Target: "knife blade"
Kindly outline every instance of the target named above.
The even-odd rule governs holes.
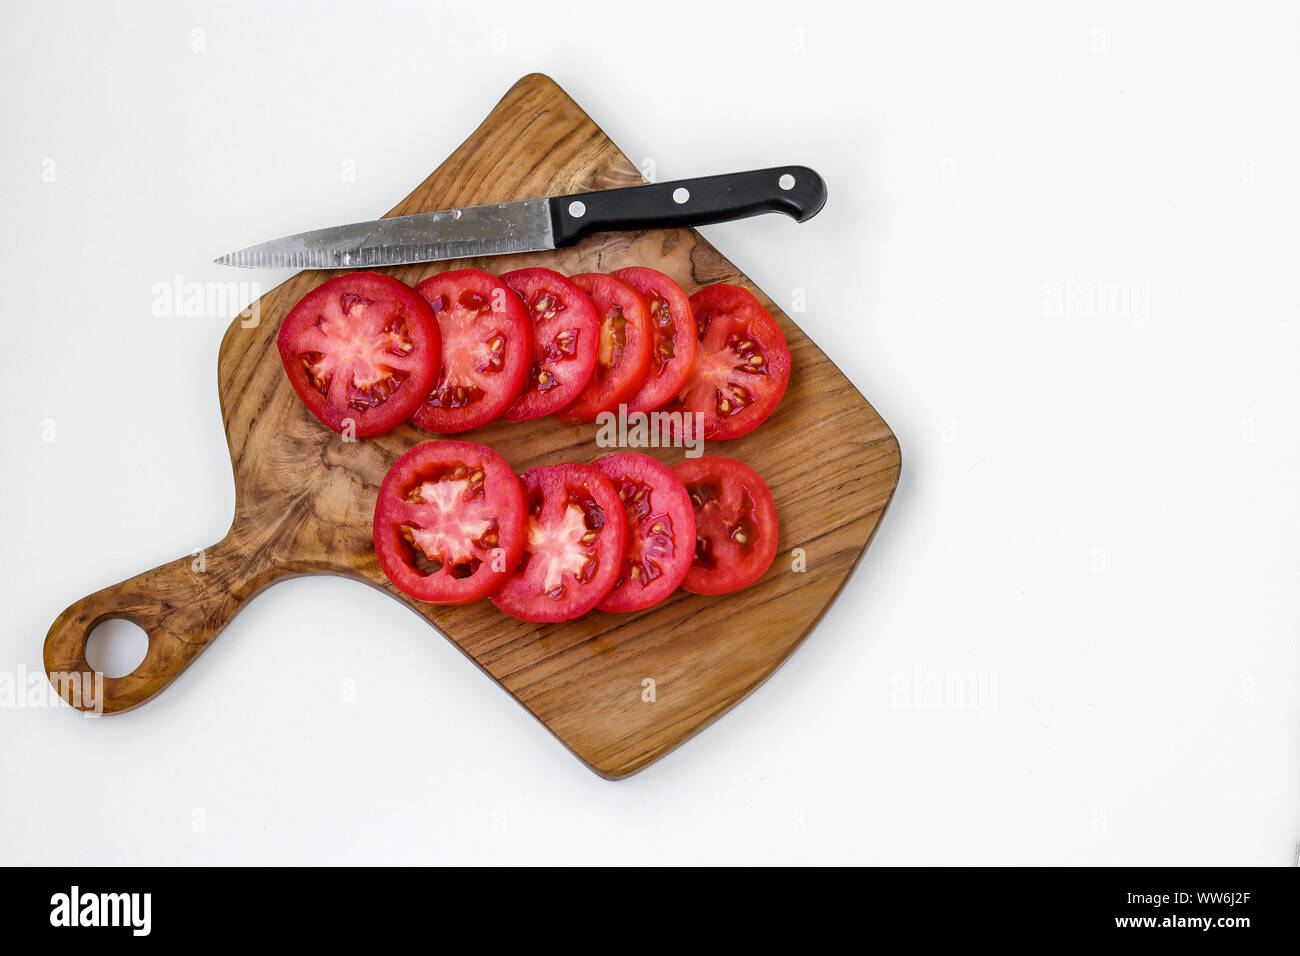
[[[570,245],[594,232],[693,227],[778,212],[804,222],[822,209],[828,196],[825,183],[814,170],[799,165],[559,196],[445,210],[324,228],[279,238],[220,256],[215,263],[247,268],[333,269],[383,266],[548,250]]]

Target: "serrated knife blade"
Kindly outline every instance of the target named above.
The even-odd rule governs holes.
[[[223,255],[215,262],[245,268],[327,269],[371,267],[555,249],[552,218],[546,198],[439,211],[324,228],[276,239]]]

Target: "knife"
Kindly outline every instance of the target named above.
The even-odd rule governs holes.
[[[244,268],[325,269],[382,266],[546,250],[569,246],[593,232],[692,227],[779,212],[804,222],[821,210],[827,198],[826,184],[814,170],[800,166],[781,167],[622,188],[438,211],[331,227],[284,237],[226,254],[214,262]]]

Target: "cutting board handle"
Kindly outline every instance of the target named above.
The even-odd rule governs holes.
[[[69,606],[54,622],[44,644],[44,667],[59,696],[75,708],[99,714],[121,713],[146,702],[166,687],[203,652],[250,597],[291,571],[264,565],[255,553],[246,553],[233,533],[216,545],[158,567],[90,595]],[[144,629],[149,641],[145,658],[131,674],[113,679],[94,672],[86,658],[87,638],[99,623],[111,619],[126,619]]]

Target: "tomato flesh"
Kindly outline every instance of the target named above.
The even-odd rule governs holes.
[[[591,299],[600,322],[595,368],[589,382],[573,403],[559,413],[560,417],[575,422],[593,422],[602,411],[617,412],[619,405],[627,402],[643,385],[649,370],[651,357],[650,312],[646,297],[629,284],[611,276],[595,273],[585,273],[571,277],[571,281]]]
[[[769,488],[752,468],[741,462],[717,455],[685,460],[672,469],[687,489],[694,510],[696,539],[693,561],[682,585],[686,590],[703,594],[723,594],[746,587],[758,580],[771,565],[777,552],[778,522],[775,504]]]
[[[495,276],[474,268],[440,273],[421,282],[416,289],[429,302],[441,332],[441,362],[435,381],[412,418],[413,424],[425,430],[441,434],[457,433],[485,425],[502,415],[514,402],[524,385],[533,357],[533,322],[519,297]]]
[[[716,284],[697,291],[690,299],[696,322],[698,342],[694,363],[689,377],[676,398],[665,407],[669,410],[703,414],[705,440],[722,440],[740,437],[758,427],[774,412],[788,386],[792,359],[778,323],[748,290],[727,284]]]
[[[500,279],[522,299],[532,319],[534,336],[534,356],[522,393],[503,415],[511,421],[525,421],[557,413],[572,402],[585,388],[595,368],[600,324],[595,308],[585,293],[563,275],[546,268],[527,268],[503,274]]]
[[[380,487],[374,518],[373,539],[380,566],[393,584],[408,595],[430,603],[461,604],[480,599],[499,587],[518,563],[524,547],[527,515],[522,487],[507,463],[489,447],[468,441],[431,441],[415,446],[393,464]]]
[[[593,609],[615,584],[626,542],[626,524],[617,491],[605,476],[588,465],[572,463],[532,468],[520,476],[527,505],[527,543],[517,568],[491,598],[499,609],[517,618],[532,622],[553,622],[573,619]]]
[[[690,301],[677,283],[664,273],[646,267],[628,267],[610,274],[632,286],[645,295],[649,308],[652,345],[650,365],[645,383],[627,402],[629,411],[649,412],[659,408],[676,397],[685,384],[693,367],[696,351],[696,325]]]
[[[377,273],[352,273],[327,281],[303,297],[286,316],[276,341],[291,385],[312,414],[337,433],[351,429],[359,437],[383,434],[407,419],[427,393],[436,373],[441,335],[427,302],[402,282]]]
[[[630,612],[651,607],[669,596],[679,587],[692,565],[696,535],[692,501],[684,485],[670,468],[654,459],[637,453],[615,453],[596,460],[592,465],[609,478],[617,491],[627,519],[628,535],[620,572],[614,586],[598,606],[600,610],[610,612]]]

